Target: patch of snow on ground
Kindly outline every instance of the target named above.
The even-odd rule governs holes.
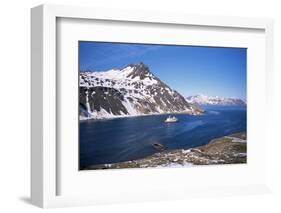
[[[247,141],[243,139],[242,139],[235,137],[227,136],[225,137],[232,140],[232,142],[242,143],[246,143]]]
[[[189,150],[182,150],[183,155],[184,154],[192,152],[191,151],[191,149],[187,149]]]

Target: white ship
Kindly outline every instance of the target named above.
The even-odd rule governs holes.
[[[167,123],[174,123],[178,121],[178,119],[174,116],[171,117],[170,115],[164,122]]]

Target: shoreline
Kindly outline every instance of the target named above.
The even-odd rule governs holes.
[[[187,149],[180,149],[160,151],[144,158],[128,161],[116,163],[108,164],[93,165],[80,169],[83,170],[113,169],[130,168],[156,168],[187,167],[201,165],[208,165],[231,164],[236,164],[247,163],[247,136],[246,132],[240,132],[213,139],[205,145],[193,148]]]
[[[82,120],[79,116],[79,122],[82,121],[92,121],[92,120],[96,121],[100,121],[116,119],[127,118],[141,117],[150,116],[167,115],[183,115],[198,116],[202,115],[207,111],[203,110],[201,111],[203,112],[195,113],[182,112],[164,113],[147,114],[133,115],[117,115],[113,117],[95,118],[89,117],[91,118],[82,118]]]
[[[103,121],[115,119],[128,118],[140,117],[149,116],[166,115],[182,115],[199,116],[204,115],[205,113],[209,111],[210,110],[203,109],[203,107],[209,107],[218,106],[216,105],[202,105],[200,109],[201,110],[194,113],[195,112],[182,112],[158,113],[145,114],[129,115],[115,115],[111,117],[102,117],[98,118],[94,117],[87,117],[89,118],[79,116],[79,122],[88,121]],[[234,107],[231,105],[220,105],[223,107]],[[240,108],[245,108],[244,106]]]

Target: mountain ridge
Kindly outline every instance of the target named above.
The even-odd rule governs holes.
[[[183,96],[163,82],[151,72],[148,66],[142,63],[137,64],[130,64],[126,67],[122,69],[112,69],[108,71],[98,72],[80,72],[80,87],[79,91],[80,109],[80,119],[100,119],[130,116],[177,113],[183,113],[195,115],[204,112],[200,108],[187,102]]]
[[[227,97],[211,96],[201,94],[199,95],[195,95],[186,97],[187,102],[192,104],[203,105],[217,105],[232,106],[236,106],[234,105],[241,106],[245,106],[247,105],[246,101],[240,98]]]

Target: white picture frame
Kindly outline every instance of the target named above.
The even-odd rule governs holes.
[[[32,99],[31,108],[32,115],[31,120],[31,199],[32,203],[43,208],[52,207],[87,205],[103,203],[107,203],[126,202],[130,201],[135,202],[146,200],[161,200],[203,196],[243,194],[262,193],[270,191],[270,181],[271,173],[268,166],[271,161],[266,161],[265,165],[260,168],[259,173],[264,172],[264,176],[251,184],[238,182],[231,185],[227,184],[214,185],[200,187],[200,183],[193,183],[194,187],[187,186],[181,190],[175,185],[171,185],[166,189],[161,191],[156,187],[151,195],[137,194],[138,188],[133,196],[133,189],[123,191],[122,197],[117,193],[112,193],[112,195],[90,195],[81,193],[78,195],[66,195],[58,193],[58,185],[62,184],[59,175],[61,169],[58,165],[59,155],[57,141],[58,137],[57,126],[57,90],[59,82],[57,78],[57,26],[57,22],[59,18],[69,19],[113,21],[123,22],[146,23],[152,23],[156,25],[179,26],[195,26],[213,28],[222,28],[230,31],[236,29],[250,29],[263,31],[265,45],[264,46],[264,67],[261,68],[261,75],[265,75],[265,79],[260,79],[264,84],[261,91],[265,96],[262,100],[269,110],[261,120],[264,122],[265,130],[262,136],[265,140],[263,145],[270,146],[269,134],[270,136],[272,115],[271,111],[273,103],[273,98],[271,92],[273,88],[273,21],[270,19],[244,18],[238,17],[223,17],[196,15],[165,13],[158,13],[143,11],[129,11],[95,8],[91,8],[68,6],[42,5],[31,9],[31,48],[32,64],[31,77],[32,82],[31,95]],[[147,170],[146,173],[155,176],[163,175],[166,179],[170,177],[164,175],[167,170]],[[113,178],[119,175],[116,171],[107,171],[107,178]],[[129,173],[123,171],[122,175],[138,175],[144,170],[140,170]],[[169,178],[175,178],[179,170],[173,170],[175,174]],[[87,174],[95,178],[96,173]],[[268,159],[268,152],[262,157]],[[210,171],[213,169],[207,169],[202,172]],[[250,84],[254,87],[259,87],[255,84]],[[171,191],[172,196],[167,193],[163,193]],[[234,167],[227,170],[232,171]],[[250,82],[256,79],[249,79]],[[196,173],[196,170],[190,171]],[[177,195],[173,194],[177,191]]]

